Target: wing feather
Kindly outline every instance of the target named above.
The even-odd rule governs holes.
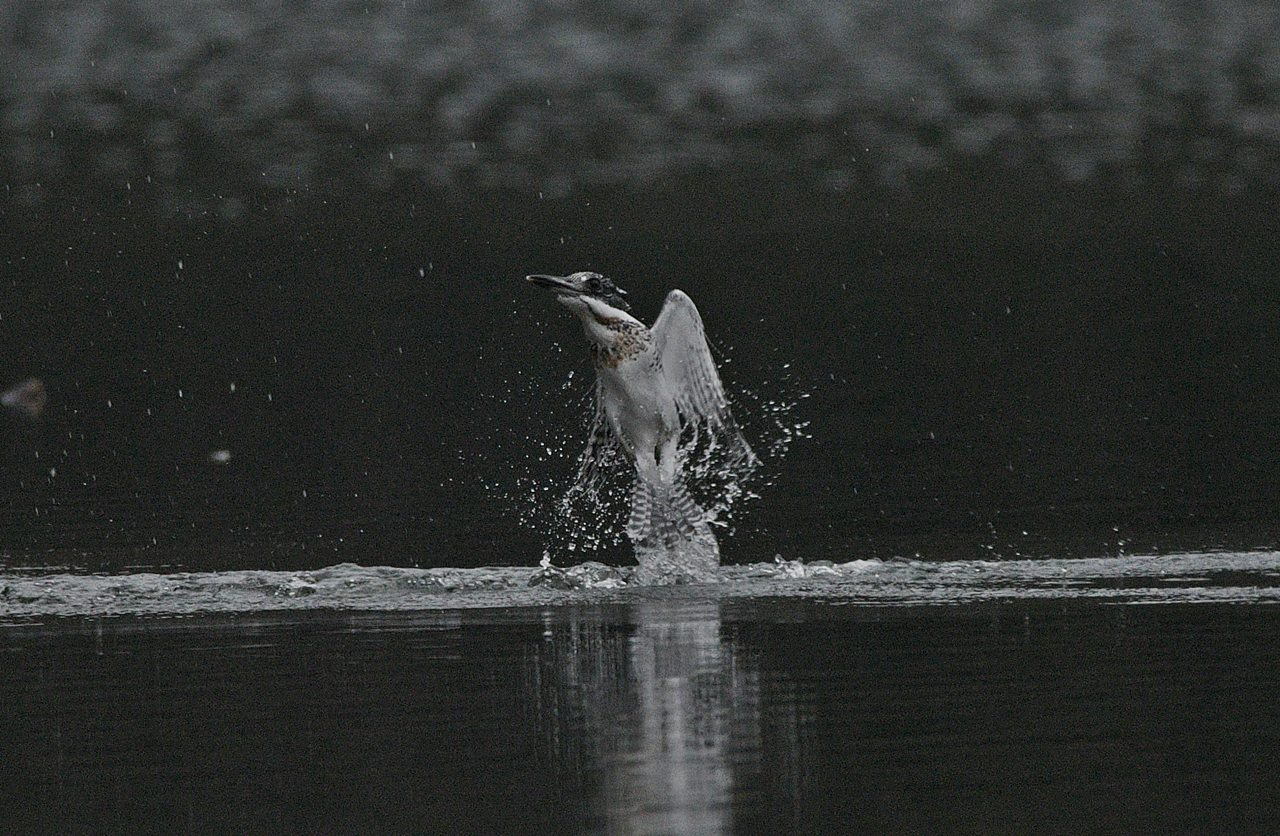
[[[712,430],[720,432],[742,448],[738,452],[745,461],[754,462],[756,457],[738,429],[706,338],[704,325],[698,310],[689,296],[678,289],[670,292],[651,330],[665,379],[675,397],[677,407],[686,424],[706,423]]]
[[[595,404],[594,414],[587,444],[579,459],[577,472],[569,493],[597,493],[606,472],[615,459],[620,446],[610,429],[605,416],[601,391],[601,384],[597,382],[594,398]]]

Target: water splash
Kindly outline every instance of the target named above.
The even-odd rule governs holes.
[[[802,437],[806,424],[795,419],[793,413],[801,398],[763,398],[744,388],[752,408],[740,411],[747,418],[746,433],[735,419],[722,423],[694,422],[684,425],[676,451],[682,483],[704,514],[691,531],[674,541],[636,542],[634,554],[639,566],[636,580],[647,583],[702,582],[713,578],[721,559],[714,527],[731,536],[735,510],[746,502],[760,497],[752,486],[759,472],[780,461],[796,438]],[[597,545],[602,538],[610,538],[610,545],[620,544],[623,530],[615,524],[636,504],[630,489],[636,479],[632,463],[607,436],[606,419],[601,409],[595,408],[587,437],[591,440],[580,455],[573,480],[557,508],[561,524],[552,530],[566,532],[571,555],[580,546]],[[754,447],[747,439],[759,433]]]
[[[324,609],[359,611],[424,611],[564,605],[635,600],[653,596],[740,601],[817,599],[829,604],[894,607],[966,605],[979,602],[1036,599],[1088,600],[1116,604],[1280,603],[1280,551],[1232,553],[1191,553],[1141,557],[983,561],[854,560],[845,563],[788,561],[718,568],[715,582],[657,590],[636,582],[637,570],[587,563],[561,569],[556,566],[418,569],[344,564],[308,572],[252,571],[120,575],[20,574],[0,570],[0,623],[28,623],[32,618],[125,615],[183,616],[202,613]]]
[[[594,557],[620,557],[624,542],[622,523],[627,485],[618,469],[606,467],[591,484],[591,499],[584,502],[568,496],[582,479],[574,469],[593,430],[594,391],[587,375],[572,370],[557,384],[548,387],[539,377],[516,373],[501,381],[500,394],[486,394],[481,397],[500,403],[501,409],[479,409],[478,416],[509,413],[511,403],[529,405],[530,416],[513,435],[511,426],[477,423],[484,440],[459,455],[475,459],[473,470],[492,474],[481,483],[495,504],[514,517],[523,528],[540,533],[544,539],[544,557],[554,556],[562,562],[575,563]],[[565,349],[553,340],[550,350],[559,356]]]
[[[521,526],[539,533],[544,540],[544,557],[569,566],[589,559],[628,564],[633,556],[625,526],[630,508],[634,466],[615,444],[590,445],[600,434],[605,420],[596,408],[590,372],[571,371],[553,388],[540,384],[537,378],[520,376],[503,382],[506,392],[501,398],[541,405],[521,442],[521,453],[503,462],[506,475],[484,484],[497,501],[511,509]],[[732,534],[738,513],[770,486],[780,463],[797,440],[809,437],[806,423],[795,414],[806,397],[785,365],[755,390],[726,383],[738,424],[719,428],[686,428],[678,449],[689,490],[720,538]],[[707,577],[698,567],[717,563],[707,559],[708,543],[691,543],[685,554],[685,569],[655,553],[645,555],[649,565],[666,567],[651,573],[654,579],[683,582]],[[511,447],[509,437],[487,446],[501,452]],[[743,438],[748,439],[755,456],[743,456]],[[717,350],[723,368],[729,361]],[[552,348],[558,353],[565,351],[557,342]]]
[[[681,441],[684,471],[694,497],[708,513],[708,521],[728,534],[733,534],[736,512],[760,497],[759,489],[769,487],[780,463],[798,440],[812,438],[808,431],[809,422],[799,417],[797,408],[810,396],[790,374],[790,364],[784,364],[776,378],[762,382],[760,391],[736,384],[730,393],[736,424],[728,427],[686,430]],[[729,359],[712,344],[712,349],[723,367],[729,364]],[[743,439],[751,441],[752,457],[743,456]],[[773,389],[772,396],[762,393]]]

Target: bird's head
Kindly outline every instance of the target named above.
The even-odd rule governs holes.
[[[630,312],[630,307],[626,299],[626,292],[615,285],[613,281],[596,272],[580,271],[564,277],[548,275],[530,275],[525,278],[531,283],[554,293],[558,301],[577,312],[588,306],[587,300],[593,300],[623,312]]]

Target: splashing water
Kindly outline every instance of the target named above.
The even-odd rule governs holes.
[[[555,384],[514,364],[498,372],[501,387],[481,396],[472,413],[472,444],[457,453],[498,507],[542,540],[542,557],[567,566],[593,560],[624,567],[636,557],[627,530],[635,473],[634,463],[614,444],[590,444],[605,419],[597,413],[594,375],[590,367],[573,369]],[[678,445],[683,481],[703,515],[696,527],[705,527],[704,543],[691,543],[690,562],[718,566],[715,541],[733,533],[739,512],[771,485],[777,466],[797,439],[808,438],[807,423],[794,414],[802,401],[810,396],[786,365],[751,369],[756,389],[738,386],[725,376],[723,380],[738,424],[719,428],[686,428]],[[582,358],[577,345],[567,346],[552,338],[550,352],[563,357]],[[494,415],[509,415],[516,403],[528,413],[517,425],[493,420]],[[723,377],[733,361],[717,345],[709,344]],[[661,571],[672,580],[695,580],[676,571]],[[514,564],[527,562],[514,555]],[[753,450],[748,459],[739,453]]]
[[[741,390],[752,406],[742,410],[742,397],[735,405],[747,420],[747,434],[733,420],[723,425],[692,424],[685,426],[678,443],[677,455],[684,484],[704,514],[694,531],[676,543],[637,543],[634,552],[639,565],[635,580],[644,583],[700,582],[713,579],[719,563],[719,551],[713,526],[731,535],[734,511],[745,502],[760,497],[750,486],[761,470],[781,459],[795,439],[804,437],[807,423],[796,420],[793,412],[800,398],[764,398],[748,390]],[[624,530],[622,524],[631,500],[631,487],[635,479],[634,466],[615,444],[589,444],[579,457],[573,480],[555,507],[556,520],[547,552],[576,556],[622,545]],[[584,438],[600,438],[606,418],[596,409]],[[747,435],[759,437],[754,451]]]
[[[490,414],[507,414],[512,403],[540,405],[520,428],[526,431],[514,436],[507,424],[478,424],[482,442],[459,454],[460,459],[468,460],[474,471],[491,474],[480,483],[498,506],[507,508],[523,528],[541,533],[546,539],[544,557],[568,555],[572,561],[608,551],[621,545],[621,523],[614,519],[598,517],[600,507],[566,503],[566,489],[570,464],[577,459],[588,435],[589,426],[580,417],[592,413],[591,390],[583,391],[583,376],[572,371],[550,392],[535,378],[518,375],[501,380],[502,393],[481,395],[501,407],[496,409],[480,408],[475,414],[479,420]],[[551,348],[555,354],[563,353],[563,348],[553,341]],[[597,512],[597,516],[583,516],[588,512]]]
[[[0,567],[0,625],[47,617],[136,614],[177,616],[215,612],[257,612],[309,609],[422,611],[520,607],[641,600],[654,595],[722,600],[813,599],[853,606],[901,607],[966,605],[981,602],[1037,599],[1084,600],[1118,604],[1280,604],[1280,552],[1193,553],[1125,557],[983,561],[856,560],[844,563],[776,559],[773,563],[719,567],[715,583],[658,592],[631,582],[636,571],[589,562],[562,570],[554,566],[420,569],[342,565],[304,572],[251,571],[122,575],[24,574]]]
[[[789,392],[769,398],[747,387],[736,387],[733,409],[740,422],[727,427],[698,430],[686,428],[681,440],[682,468],[691,491],[701,507],[706,509],[708,522],[732,534],[735,508],[761,497],[755,488],[770,486],[777,466],[796,440],[812,438],[808,432],[809,422],[797,418],[795,412],[800,402],[810,396],[804,392]],[[788,376],[772,386],[786,390],[794,388]],[[752,457],[743,456],[744,441],[751,441]]]

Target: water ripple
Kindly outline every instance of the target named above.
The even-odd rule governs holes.
[[[22,621],[41,616],[177,615],[305,609],[386,610],[433,610],[537,606],[627,600],[656,594],[722,600],[761,598],[806,598],[853,605],[906,606],[959,604],[1004,599],[1092,599],[1122,603],[1280,603],[1280,552],[1196,553],[1121,558],[930,562],[907,560],[865,560],[843,563],[787,561],[722,568],[718,583],[660,588],[628,584],[629,572],[595,564],[551,570],[522,567],[493,567],[473,569],[370,567],[346,564],[305,572],[257,571],[108,575],[54,574],[34,575],[0,574],[0,619]]]

